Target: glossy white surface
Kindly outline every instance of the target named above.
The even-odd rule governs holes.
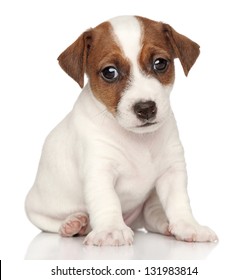
[[[45,259],[52,260],[50,259],[87,260],[144,260],[199,260],[206,259],[211,252],[219,244],[215,243],[190,243],[178,241],[171,237],[166,237],[161,235],[139,231],[140,232],[135,232],[134,243],[132,246],[113,247],[109,246],[105,247],[87,246],[82,245],[83,241],[83,237],[63,238],[56,234],[44,233],[40,233],[33,239],[28,248],[26,254],[25,259],[32,259],[41,260]]]

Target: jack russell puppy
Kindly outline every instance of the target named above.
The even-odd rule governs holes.
[[[71,112],[64,119],[48,136],[44,145],[35,182],[26,199],[26,211],[30,221],[43,231],[59,233],[63,236],[85,235],[84,245],[130,245],[133,241],[133,229],[141,228],[164,235],[173,235],[176,239],[191,242],[217,241],[217,236],[210,228],[200,225],[193,217],[187,192],[187,174],[183,148],[180,142],[176,123],[169,100],[175,77],[174,59],[179,58],[186,76],[199,55],[199,45],[174,30],[170,25],[137,16],[121,16],[102,23],[96,27],[85,32],[59,56],[58,61],[63,70],[75,80],[83,89]],[[88,78],[88,84],[83,88],[85,72]]]

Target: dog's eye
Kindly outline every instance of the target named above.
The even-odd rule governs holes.
[[[118,78],[119,74],[116,68],[112,66],[111,66],[104,68],[101,72],[101,74],[104,80],[108,82],[113,82]]]
[[[153,65],[153,69],[157,72],[165,72],[167,70],[169,63],[169,61],[163,58],[156,58],[158,59],[154,60]]]

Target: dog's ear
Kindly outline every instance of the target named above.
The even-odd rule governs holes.
[[[172,47],[176,57],[179,58],[185,74],[187,76],[191,68],[195,62],[200,53],[200,46],[185,36],[175,31],[171,26],[167,24],[163,24],[165,35],[168,39]]]
[[[59,63],[63,70],[80,85],[82,89],[84,85],[84,76],[86,65],[86,63],[92,37],[92,32],[93,31],[89,30],[85,32],[73,43],[63,52],[62,52],[58,58]]]

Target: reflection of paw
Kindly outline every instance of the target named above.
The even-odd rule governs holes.
[[[209,228],[208,227],[193,223],[189,223],[182,221],[177,222],[179,223],[172,224],[170,225],[169,230],[172,235],[174,235],[177,240],[185,241],[190,242],[213,242],[218,240],[218,238],[216,234]]]
[[[127,227],[125,228],[120,230],[104,231],[91,231],[86,237],[84,241],[85,246],[86,245],[105,246],[112,246],[131,245],[133,242],[133,233],[131,229]]]
[[[88,216],[84,213],[77,213],[68,217],[62,224],[59,230],[59,234],[64,237],[70,237],[76,235],[76,234],[83,235],[85,231],[88,224]]]

